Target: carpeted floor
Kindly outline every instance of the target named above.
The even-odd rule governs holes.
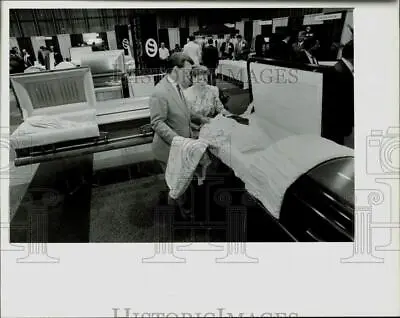
[[[109,185],[97,187],[92,190],[90,232],[90,242],[150,242],[154,241],[154,228],[153,211],[159,201],[161,192],[166,190],[166,185],[162,175],[157,175]]]
[[[155,209],[166,203],[165,199],[168,191],[163,174],[156,174],[151,176],[147,176],[116,183],[108,183],[92,188],[90,215],[90,229],[89,242],[122,242],[126,243],[135,242],[152,242],[163,240],[159,235],[160,228],[168,229],[168,224],[163,225],[155,219]],[[211,229],[206,226],[194,227],[182,220],[176,209],[173,219],[171,238],[174,242],[220,242],[226,240],[226,229],[217,228]],[[195,222],[204,222],[204,215],[205,211],[199,200],[205,201],[200,187],[196,192],[196,198],[192,198],[197,203],[195,207]],[[213,214],[213,221],[220,221],[221,215],[214,209]]]

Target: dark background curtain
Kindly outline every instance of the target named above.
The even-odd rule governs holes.
[[[304,17],[305,16],[297,16],[293,17],[289,17],[288,25],[288,29],[292,31],[295,34],[304,29],[303,23]]]
[[[315,35],[316,39],[318,39],[320,43],[320,48],[318,54],[319,60],[326,60],[331,61],[337,59],[337,49],[332,49],[332,43],[340,43],[342,32],[344,25],[345,17],[345,13],[342,13],[342,19],[325,20],[323,24],[317,25],[312,25],[311,28]],[[340,11],[335,13],[341,13]]]
[[[163,28],[165,29],[161,29],[158,31],[159,41],[160,46],[162,41],[163,42],[165,43],[165,47],[169,48],[169,49],[173,49],[174,48],[170,48],[169,39],[168,33],[168,29],[167,29]]]
[[[270,37],[272,34],[272,25],[262,25],[261,28],[261,34],[265,37]]]
[[[54,52],[60,53],[60,48],[58,40],[58,38],[55,34],[55,36],[52,36],[52,41],[51,39],[52,44],[54,47]]]
[[[189,37],[189,28],[180,28],[180,45],[182,49],[183,47],[187,42],[187,38]]]
[[[100,31],[99,36],[103,41],[103,47],[109,47],[107,35],[107,32],[101,32]]]
[[[79,47],[83,42],[83,35],[81,34],[70,34],[71,42],[71,46],[74,47]]]
[[[245,21],[244,26],[244,38],[248,43],[252,43],[253,31],[253,21]]]
[[[22,52],[23,49],[27,49],[26,50],[31,57],[33,57],[33,61],[37,59],[36,54],[34,51],[31,40],[29,37],[19,37],[21,38],[17,38],[18,45],[22,54]]]

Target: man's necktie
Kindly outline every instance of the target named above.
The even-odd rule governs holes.
[[[180,97],[183,102],[185,102],[182,92],[182,91],[179,84],[176,85],[176,86]]]

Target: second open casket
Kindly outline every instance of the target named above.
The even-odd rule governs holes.
[[[89,68],[77,68],[71,69],[36,73],[18,74],[10,76],[13,90],[22,113],[24,122],[15,130],[10,139],[17,151],[41,147],[51,146],[61,143],[80,140],[94,140],[100,136],[99,130],[96,118],[96,101],[91,73]]]
[[[332,94],[333,81],[327,85],[327,81],[336,78],[333,69],[318,67],[317,68],[264,59],[249,59],[248,64],[251,104],[247,112],[241,116],[248,119],[248,125],[220,116],[204,127],[200,133],[200,137],[208,140],[212,147],[212,152],[224,162],[242,182],[245,189],[258,203],[258,212],[248,212],[249,222],[255,225],[249,234],[250,240],[267,241],[272,238],[267,235],[273,230],[269,227],[274,224],[284,229],[284,233],[289,233],[290,240],[307,241],[351,241],[353,236],[354,192],[354,150],[336,142],[335,137],[339,134],[333,129],[331,114],[333,110],[340,111]]]

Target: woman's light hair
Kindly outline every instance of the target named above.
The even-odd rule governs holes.
[[[202,75],[209,75],[210,73],[209,69],[205,66],[201,65],[196,65],[192,67],[191,71],[191,75],[192,77],[196,77]]]

